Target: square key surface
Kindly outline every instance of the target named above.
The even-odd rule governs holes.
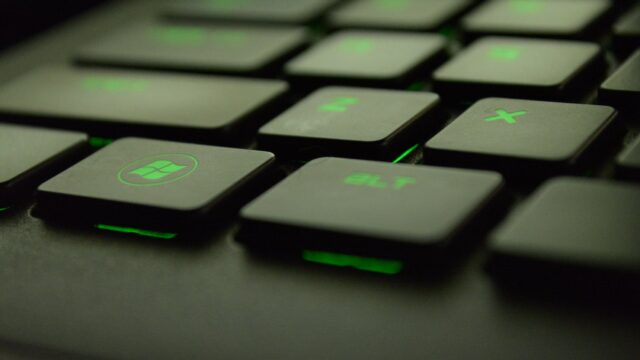
[[[165,13],[171,17],[191,19],[221,20],[295,23],[302,23],[311,20],[319,15],[330,5],[335,1],[331,0],[210,0],[182,0],[169,2],[165,7]]]
[[[143,136],[204,141],[223,141],[229,138],[228,133],[246,123],[259,110],[279,98],[288,89],[285,82],[270,80],[246,79],[218,76],[202,76],[156,72],[89,68],[58,65],[47,65],[32,70],[0,86],[0,113],[4,114],[7,121],[29,121],[52,127],[91,129],[93,133],[105,131],[120,136],[135,134]]]
[[[463,30],[473,34],[504,34],[557,37],[578,37],[585,35],[585,31],[597,23],[600,18],[611,8],[612,2],[607,0],[510,0],[493,0],[486,3],[465,17],[462,21]]]
[[[355,27],[418,30],[434,30],[445,23],[469,6],[473,2],[469,0],[395,0],[390,1],[372,0],[357,0],[346,4],[332,12],[329,16],[329,21],[332,25],[340,27]]]
[[[366,250],[383,242],[391,251],[406,247],[415,248],[444,246],[501,188],[502,179],[500,175],[492,172],[407,165],[401,165],[370,161],[333,158],[321,158],[310,162],[241,210],[242,224],[250,235],[252,224],[261,224],[257,239],[240,237],[261,246],[267,246],[289,240],[297,247],[308,241],[315,247],[349,245],[350,238],[360,239],[360,250]],[[287,239],[286,231],[293,232],[293,238]],[[324,236],[316,235],[316,231],[322,232]]]
[[[154,22],[138,22],[109,34],[92,42],[79,51],[78,58],[84,62],[146,68],[161,68],[202,71],[241,72],[258,72],[302,44],[304,37],[304,30],[296,27],[289,27],[233,25],[191,25],[169,24]]]
[[[42,181],[51,176],[50,169],[58,167],[59,163],[66,163],[69,157],[79,154],[87,144],[87,135],[82,133],[49,129],[4,124],[0,124],[0,207],[7,205],[21,197],[25,191],[31,191]]]
[[[493,96],[505,96],[551,98],[560,95],[566,96],[571,86],[582,76],[595,77],[592,67],[596,66],[601,58],[600,46],[593,43],[569,41],[502,37],[485,37],[473,43],[454,58],[436,70],[434,74],[434,92],[455,98],[475,98]]]
[[[425,63],[432,61],[441,55],[446,44],[444,39],[441,35],[376,31],[346,30],[332,34],[313,47],[295,58],[285,65],[286,74],[293,77],[302,77],[313,78],[317,80],[326,79],[383,82],[389,84],[406,80],[405,77]]]
[[[430,140],[426,144],[425,161],[434,164],[446,164],[452,166],[465,166],[496,169],[520,176],[536,176],[536,170],[544,170],[539,168],[527,167],[533,162],[542,167],[557,169],[572,166],[598,136],[611,124],[616,115],[615,109],[607,106],[559,103],[498,98],[488,98],[477,102]]]
[[[543,281],[547,273],[542,271],[548,264],[556,264],[552,269],[576,267],[635,273],[636,278],[640,273],[640,187],[629,183],[577,178],[557,178],[546,183],[524,204],[522,209],[512,214],[493,234],[491,248],[496,261],[509,260],[501,270],[510,272],[526,268],[530,270],[532,275],[541,274]]]
[[[439,97],[433,93],[370,89],[350,87],[326,87],[315,92],[264,126],[259,131],[259,143],[267,145],[266,149],[286,155],[301,149],[317,146],[332,156],[353,156],[375,158],[384,154],[394,156],[393,149],[397,150],[397,138],[401,137],[410,138],[417,134],[407,134],[412,132],[425,121],[436,123],[436,119],[425,117],[439,104]],[[406,142],[398,146],[412,146]]]
[[[273,154],[265,152],[135,138],[125,138],[111,144],[41,185],[38,190],[39,205],[50,211],[58,209],[68,217],[98,221],[103,220],[95,217],[105,215],[128,224],[160,222],[166,220],[179,223],[187,217],[199,217],[208,213],[239,188],[255,177],[274,160]]]

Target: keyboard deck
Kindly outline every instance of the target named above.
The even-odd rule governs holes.
[[[196,2],[122,1],[106,5],[0,55],[0,358],[214,359],[466,359],[638,359],[640,326],[640,160],[640,65],[638,1],[441,1],[218,0]]]

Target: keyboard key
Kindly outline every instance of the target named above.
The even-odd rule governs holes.
[[[467,15],[461,22],[463,31],[473,37],[488,35],[510,35],[548,37],[583,38],[602,27],[602,21],[613,7],[610,0],[555,0],[551,1],[541,0],[494,0],[486,3]]]
[[[244,127],[259,126],[254,123],[256,113],[277,100],[286,91],[286,85],[280,81],[242,79],[114,70],[86,69],[61,66],[48,66],[34,70],[0,87],[0,113],[4,114],[3,120],[38,123],[46,126],[79,129],[108,136],[142,135],[146,136],[205,142],[227,142],[235,138],[231,135],[239,132]]]
[[[220,25],[204,26],[167,24],[161,23],[145,22],[126,27],[93,42],[81,50],[77,57],[83,63],[102,64],[130,67],[212,72],[243,73],[254,73],[263,72],[292,51],[300,47],[305,38],[304,29],[291,27]]]
[[[491,269],[499,276],[510,278],[522,286],[539,286],[549,289],[552,283],[559,282],[564,289],[570,289],[578,283],[583,283],[594,291],[598,288],[593,280],[604,279],[607,286],[620,286],[623,279],[631,279],[637,290],[640,273],[640,242],[638,236],[640,225],[638,218],[640,211],[640,186],[599,180],[572,178],[558,178],[547,183],[532,196],[519,211],[514,212],[491,236]]]
[[[88,149],[87,138],[85,134],[74,132],[0,124],[0,175],[0,209],[8,206],[27,196],[29,192],[35,189],[40,183],[83,155]]]
[[[214,216],[218,219],[229,214],[241,192],[248,192],[249,188],[259,186],[265,171],[274,161],[273,153],[135,138],[125,138],[115,142],[41,185],[38,190],[37,213],[45,217],[86,224],[99,225],[103,228],[115,228],[138,227],[162,230],[183,230],[193,224]]]
[[[442,123],[436,113],[439,97],[432,93],[341,87],[328,87],[317,91],[262,127],[259,131],[258,143],[260,147],[276,153],[280,157],[287,157],[297,159],[309,159],[324,156],[339,156],[377,159],[391,159],[397,157],[400,153],[418,142],[422,142],[430,129]]]
[[[640,109],[637,108],[640,101],[640,48],[612,74],[601,86],[599,90],[599,102],[611,105],[632,113],[640,114]]]
[[[445,52],[445,39],[438,35],[390,32],[362,31],[353,30],[339,32],[329,36],[318,44],[292,60],[285,67],[286,74],[301,83],[316,85],[324,83],[358,84],[363,85],[388,86],[406,86],[416,75],[426,76],[426,70],[443,59]]]
[[[442,165],[492,169],[519,180],[534,180],[561,172],[576,171],[588,162],[587,160],[597,153],[600,144],[608,140],[615,129],[612,125],[617,112],[612,108],[605,106],[544,102],[499,98],[489,98],[478,101],[459,117],[426,143],[424,158],[427,163]]]
[[[311,161],[241,210],[241,229],[237,239],[258,248],[290,250],[335,251],[348,254],[407,258],[441,254],[459,233],[498,193],[502,183],[500,175],[492,172],[419,166],[334,158],[322,158]]]
[[[500,37],[488,37],[477,41],[434,72],[434,91],[452,99],[466,99],[493,96],[515,96],[525,98],[555,99],[561,97],[575,96],[578,89],[589,89],[589,84],[604,70],[602,55],[599,45],[590,43],[566,41]]]
[[[446,1],[438,0],[359,0],[346,4],[333,12],[329,16],[329,21],[333,26],[342,27],[371,28],[414,30],[434,30],[440,27],[469,7],[473,2],[469,0],[450,0]]]
[[[175,1],[165,6],[165,13],[170,17],[177,18],[211,20],[238,21],[275,22],[288,23],[306,23],[320,16],[335,1],[331,0],[244,0],[240,1],[220,0],[188,0],[186,1]]]
[[[627,54],[632,52],[636,49],[640,47],[640,3],[622,17],[614,24],[613,31],[613,44],[615,49],[623,54]]]
[[[640,180],[640,137],[639,137],[631,144],[617,157],[616,162],[616,175],[621,178],[628,179],[636,180]]]

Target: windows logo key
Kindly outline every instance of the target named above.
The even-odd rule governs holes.
[[[168,184],[184,178],[192,174],[198,168],[198,162],[196,158],[190,155],[182,154],[163,154],[135,160],[123,167],[118,174],[118,178],[121,183],[132,186],[150,186]]]

